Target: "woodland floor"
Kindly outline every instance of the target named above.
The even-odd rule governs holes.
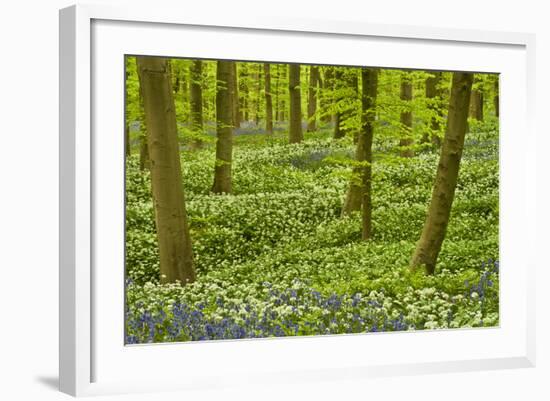
[[[495,326],[499,324],[498,245],[499,199],[498,130],[488,125],[475,127],[468,133],[450,222],[434,277],[409,272],[408,263],[423,226],[439,156],[437,150],[427,149],[408,159],[396,157],[391,151],[395,141],[375,141],[375,157],[373,169],[373,241],[361,241],[360,214],[341,218],[341,208],[349,180],[350,160],[354,154],[354,145],[351,139],[331,140],[329,129],[305,134],[305,142],[288,146],[285,130],[277,130],[272,138],[252,129],[243,129],[234,138],[233,195],[210,195],[213,178],[214,154],[213,142],[200,151],[181,151],[185,195],[198,281],[185,287],[158,284],[159,264],[149,177],[140,171],[137,148],[127,161],[126,252],[127,281],[126,343],[136,343],[391,331]]]

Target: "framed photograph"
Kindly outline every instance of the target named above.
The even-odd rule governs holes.
[[[535,221],[535,140],[532,128],[534,72],[534,36],[526,34],[375,25],[369,23],[267,18],[237,21],[149,9],[118,9],[102,6],[72,6],[60,13],[60,389],[73,395],[196,389],[263,383],[462,371],[535,366],[533,263],[530,259]]]

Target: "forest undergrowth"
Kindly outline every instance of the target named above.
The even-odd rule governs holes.
[[[251,131],[236,136],[233,154],[233,195],[210,194],[215,156],[212,146],[190,152],[182,150],[183,181],[197,280],[184,286],[159,283],[159,260],[152,198],[148,173],[140,170],[138,154],[127,158],[126,185],[126,343],[140,343],[268,337],[497,326],[499,322],[499,265],[498,130],[493,123],[474,123],[467,135],[451,217],[434,276],[410,272],[409,262],[425,220],[439,156],[438,150],[426,149],[413,158],[400,158],[390,153],[391,144],[375,140],[372,189],[373,209],[373,239],[361,241],[361,217],[359,211],[345,218],[340,215],[350,175],[349,159],[354,154],[353,138],[332,139],[328,129],[306,134],[302,144],[289,144],[285,130],[275,130],[271,136]]]

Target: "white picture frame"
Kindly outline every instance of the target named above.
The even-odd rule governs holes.
[[[240,20],[186,14],[182,12],[151,7],[114,8],[101,5],[79,5],[60,10],[60,390],[74,396],[174,389],[206,389],[211,387],[245,385],[248,379],[261,382],[373,377],[392,375],[529,367],[535,365],[534,262],[527,256],[534,243],[535,211],[535,139],[532,127],[534,104],[534,34],[458,30],[351,22],[262,17]],[[352,58],[350,45],[368,48],[381,56],[373,62],[380,67],[429,68],[427,60],[436,48],[441,58],[439,69],[502,73],[501,98],[503,119],[501,123],[501,260],[505,260],[501,288],[501,326],[495,329],[430,331],[419,333],[388,333],[376,335],[331,336],[125,347],[120,330],[123,317],[122,301],[123,281],[116,278],[123,269],[123,222],[119,215],[124,202],[121,189],[122,147],[123,74],[121,54],[153,54],[169,56],[236,58],[244,60],[291,61],[365,65],[362,57]],[[195,363],[193,369],[184,370],[184,381],[168,373],[175,360],[183,357]],[[161,40],[170,34],[194,39],[187,49],[174,50],[174,45]],[[312,48],[308,54],[295,55],[284,44],[298,41]],[[338,53],[340,58],[314,51],[321,41]],[[248,43],[240,50],[227,45],[220,35]],[[272,47],[254,48],[254,35],[261,35]],[[133,368],[141,361],[157,370],[140,372]],[[526,133],[520,138],[524,147],[518,148],[518,138],[507,134],[515,130]],[[470,60],[461,64],[455,61],[459,54],[471,54]],[[101,135],[109,126],[112,132],[121,132],[120,138]],[[377,352],[390,346],[398,356]],[[120,225],[109,231],[105,223],[119,221]],[[107,272],[101,267],[107,264],[115,267]],[[472,351],[467,344],[480,344]],[[291,364],[283,358],[294,357]],[[425,51],[425,61],[418,55]],[[100,102],[108,97],[112,103]]]

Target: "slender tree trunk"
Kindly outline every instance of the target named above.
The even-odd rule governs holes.
[[[470,106],[470,117],[476,120],[481,121],[483,120],[483,94],[480,89],[472,89],[471,93]]]
[[[495,94],[493,100],[494,101],[495,115],[497,117],[499,117],[499,108],[500,104],[499,99],[499,81],[500,77],[501,76],[497,75],[494,85]]]
[[[289,80],[290,118],[289,141],[291,143],[300,143],[303,139],[302,127],[301,100],[300,77],[300,64],[289,64]]]
[[[280,71],[280,65],[276,63],[275,74],[275,95],[274,104],[275,102],[274,118],[276,121],[280,121],[279,118],[279,91]]]
[[[140,146],[140,170],[142,171],[150,169],[150,163],[149,150],[147,138],[147,131],[142,89],[140,84],[139,93],[139,106],[140,132],[139,136]],[[139,65],[137,69],[138,73],[139,78]],[[137,64],[137,57],[136,62]]]
[[[446,131],[443,142],[431,200],[423,229],[410,263],[412,270],[423,266],[428,274],[434,274],[437,260],[445,235],[450,215],[456,187],[466,131],[467,122],[473,77],[471,73],[454,72],[453,77]]]
[[[428,100],[428,108],[432,111],[432,116],[429,123],[429,131],[422,137],[422,143],[427,143],[431,142],[435,146],[439,147],[441,143],[440,136],[439,138],[441,112],[440,108],[441,94],[439,87],[442,75],[442,72],[431,72],[432,75],[426,79],[426,97]]]
[[[270,64],[266,63],[264,65],[264,76],[265,90],[266,124],[266,132],[269,136],[273,134],[273,111],[272,100],[271,85],[271,81]]]
[[[126,68],[125,74],[124,97],[125,111],[125,115],[124,122],[125,120],[124,129],[124,140],[125,156],[128,157],[131,155],[130,142],[130,131],[128,113],[128,97],[127,90],[129,73]],[[125,63],[126,66],[126,60]]]
[[[125,124],[125,156],[128,157],[131,155],[130,142],[129,125],[127,121]]]
[[[178,72],[177,79],[175,85],[178,89],[178,90],[173,91],[178,94],[181,90],[181,97],[178,98],[185,104],[191,100],[187,98],[190,96],[190,87],[192,78],[189,76],[187,76],[187,69],[182,69]]]
[[[233,119],[233,124],[234,128],[240,128],[241,114],[239,108],[240,103],[239,102],[239,92],[238,87],[239,89],[238,76],[238,65],[237,61],[232,63],[233,69],[231,77],[232,78],[233,94],[233,101],[232,99],[233,111],[232,115]]]
[[[354,68],[353,70],[349,69],[355,73],[349,78],[349,83],[351,90],[350,95],[360,101],[358,88],[359,82],[358,70]],[[355,109],[349,109],[345,114],[347,119],[353,118],[354,113],[356,113]],[[353,138],[355,145],[358,140],[359,131],[353,131]],[[351,132],[349,128],[346,133]]]
[[[334,73],[335,81],[334,85],[337,92],[334,101],[338,103],[341,99],[341,92],[344,85],[343,82],[343,73],[341,68],[335,67],[335,75]],[[333,138],[337,139],[341,138],[345,136],[345,132],[341,126],[343,118],[342,117],[342,113],[340,110],[336,110],[334,118],[335,122],[333,134]]]
[[[334,67],[328,66],[324,68],[324,76],[322,89],[321,104],[322,116],[321,120],[326,123],[334,123],[335,117],[333,113],[330,110],[332,106],[333,99],[334,81]]]
[[[176,97],[180,89],[181,84],[180,79],[180,69],[178,64],[173,61],[171,67],[172,71],[173,91]]]
[[[259,125],[261,108],[261,94],[262,82],[261,84],[262,76],[262,68],[263,70],[262,64],[258,64],[258,69],[256,74],[257,90],[256,94],[255,111],[255,123],[257,127]]]
[[[248,63],[243,63],[241,68],[239,72],[240,74],[239,85],[240,91],[240,97],[241,121],[249,121],[249,99],[248,76]]]
[[[308,95],[308,117],[307,131],[312,132],[316,130],[316,122],[317,100],[317,87],[319,80],[319,67],[312,65],[310,68],[309,82]]]
[[[155,208],[155,217],[159,247],[161,283],[170,283],[179,281],[183,284],[195,281],[195,274],[192,248],[187,219],[182,180],[176,122],[175,107],[171,83],[170,65],[167,59],[156,57],[144,57],[138,56],[137,61],[141,88],[143,96],[145,115],[147,123],[148,143],[151,165],[151,179],[153,196]]]
[[[413,117],[412,112],[410,109],[410,103],[413,97],[412,84],[409,73],[405,72],[401,78],[400,99],[405,103],[405,110],[401,111],[400,120],[402,131],[402,136],[399,144],[401,148],[400,153],[401,157],[414,157],[414,150],[411,148],[414,143],[412,136]]]
[[[279,117],[279,121],[286,121],[286,97],[288,96],[280,96],[280,108],[279,113],[280,113]],[[288,64],[282,64],[281,67],[282,72],[281,70],[279,77],[287,77]]]
[[[203,134],[203,105],[202,82],[203,66],[201,60],[193,60],[190,69],[190,103],[191,125],[192,130],[195,136],[192,141],[191,147],[195,148],[201,148],[204,144],[201,138]]]
[[[363,239],[369,239],[371,236],[371,226],[372,204],[371,199],[372,151],[373,129],[376,112],[376,103],[379,69],[366,68],[361,71],[362,77],[362,92],[361,101],[362,105],[361,126],[361,130],[357,137],[356,153],[355,158],[359,165],[353,168],[352,176],[342,211],[342,215],[346,215],[352,212],[361,210],[361,205],[363,205],[363,214],[362,218],[363,222]]]
[[[217,193],[232,193],[232,188],[231,169],[232,163],[233,129],[232,125],[233,121],[232,114],[233,87],[231,83],[233,68],[231,61],[217,61],[217,79],[216,106],[217,135],[215,171],[212,192]]]
[[[143,103],[143,97],[140,89],[140,138],[139,136],[140,144],[140,171],[150,170],[150,163],[149,150],[147,136],[147,129],[146,125],[144,108]]]
[[[359,136],[358,141],[358,149],[359,147],[359,142],[364,142],[364,147],[365,151],[364,155],[366,166],[364,166],[362,184],[363,182],[362,221],[362,236],[363,240],[369,240],[372,236],[372,146],[374,130],[374,125],[376,113],[376,103],[378,84],[378,77],[379,69],[362,69],[362,131]]]
[[[144,131],[140,136],[140,170],[142,171],[149,170],[150,168],[150,164],[148,147],[146,131]]]

